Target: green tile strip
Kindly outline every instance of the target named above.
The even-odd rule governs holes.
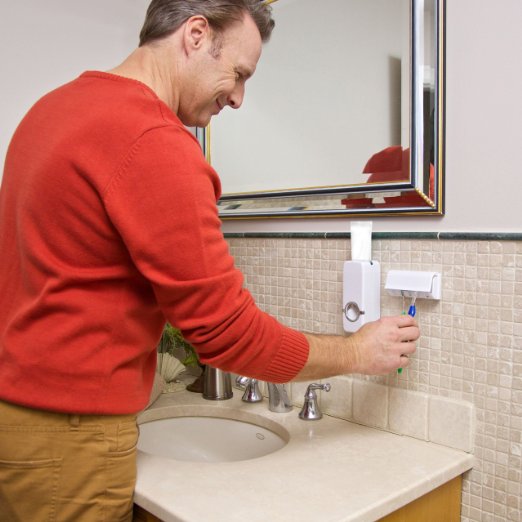
[[[425,240],[443,240],[474,241],[522,241],[522,233],[508,233],[454,232],[373,232],[372,239],[385,239],[389,240],[396,239]],[[261,239],[265,238],[280,239],[345,239],[350,238],[350,232],[301,232],[297,233],[289,232],[249,232],[247,233],[225,233],[225,238],[229,239],[236,238],[252,238]]]
[[[475,240],[498,241],[522,241],[522,233],[451,233],[448,232],[439,234],[439,239],[452,240]]]

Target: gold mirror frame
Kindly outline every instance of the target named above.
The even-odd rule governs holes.
[[[410,0],[410,121],[409,180],[402,181],[365,183],[358,185],[305,187],[286,190],[232,193],[223,194],[218,203],[219,215],[224,220],[239,219],[295,218],[340,217],[349,215],[380,216],[431,216],[444,214],[444,124],[445,102],[444,98],[445,46],[445,0]],[[434,79],[432,98],[426,100],[424,88],[424,67],[423,52],[426,35],[424,29],[424,12],[428,7],[434,10],[433,47],[435,52]],[[196,134],[202,146],[207,159],[211,164],[211,125],[203,129],[196,129]],[[424,116],[432,104],[432,122]],[[278,0],[271,0],[266,3],[272,3]]]

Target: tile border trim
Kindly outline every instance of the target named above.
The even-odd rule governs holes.
[[[442,240],[475,241],[522,241],[522,233],[494,233],[472,232],[373,232],[372,239],[379,239],[387,240],[398,239],[421,240]],[[225,238],[230,239],[268,239],[350,239],[350,232],[246,232],[244,233],[224,233]]]

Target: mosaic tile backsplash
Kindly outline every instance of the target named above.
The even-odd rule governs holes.
[[[448,437],[441,423],[447,422],[447,412],[473,412],[473,441],[462,440],[462,433],[456,433],[455,446],[473,450],[477,465],[464,476],[462,503],[462,521],[522,522],[522,241],[430,240],[388,239],[372,241],[372,257],[381,262],[381,287],[389,269],[437,271],[442,274],[442,301],[418,300],[416,304],[421,336],[417,351],[407,371],[385,377],[342,376],[338,383],[355,407],[335,400],[335,395],[322,398],[325,413],[357,421],[357,394],[369,394],[376,402],[375,412],[382,408],[381,416],[375,420],[391,431],[398,425],[412,436],[437,441],[437,437]],[[254,238],[228,238],[230,250],[245,278],[245,283],[261,308],[289,326],[304,331],[329,334],[342,334],[342,270],[344,261],[350,258],[350,239]],[[383,315],[400,314],[403,308],[402,298],[388,296],[382,288],[381,311]],[[406,424],[401,416],[401,403],[407,396],[409,405],[421,414],[426,411],[426,422]]]

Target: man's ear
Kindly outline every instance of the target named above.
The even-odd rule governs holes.
[[[184,33],[184,45],[186,53],[191,53],[201,48],[207,39],[211,38],[211,30],[207,19],[200,15],[195,15],[188,19],[185,24]]]

